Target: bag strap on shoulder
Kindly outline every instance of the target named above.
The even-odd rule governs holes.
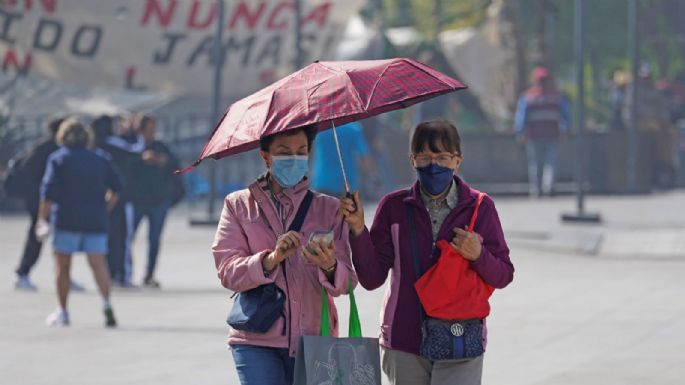
[[[406,210],[410,241],[411,251],[413,261],[415,278],[417,282],[422,274],[419,257],[418,244],[416,232],[416,226],[415,221],[414,208],[409,204],[405,205]],[[422,305],[419,300],[419,319],[422,324],[425,317],[425,312]]]
[[[288,231],[292,231],[299,232],[303,224],[314,196],[313,192],[310,190],[308,190],[299,208],[293,221],[289,227]]]
[[[477,201],[476,206],[469,225],[469,232],[473,231],[475,227],[475,223],[477,219],[480,206],[487,194],[482,192],[479,192],[479,194],[477,198]]]

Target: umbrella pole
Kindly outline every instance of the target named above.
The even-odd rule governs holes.
[[[339,162],[343,177],[344,186],[346,194],[345,193],[346,197],[350,198],[355,203],[354,195],[350,191],[350,189],[343,160],[336,128],[335,123],[331,121],[334,139],[336,146],[337,153]],[[353,213],[357,211],[356,203],[354,209]]]

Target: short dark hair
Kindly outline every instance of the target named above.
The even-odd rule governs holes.
[[[283,136],[292,136],[297,134],[301,132],[304,132],[307,138],[308,144],[308,148],[311,152],[314,140],[318,131],[317,125],[309,125],[300,127],[264,137],[260,138],[260,149],[263,151],[268,152],[272,143],[273,143],[274,139]]]
[[[155,123],[156,121],[154,118],[148,115],[143,115],[140,119],[138,125],[139,129],[141,129],[141,130],[151,123]]]
[[[61,124],[65,119],[65,117],[52,117],[54,118],[50,118],[47,125],[50,134],[54,139],[56,136],[58,131]]]
[[[95,140],[95,145],[99,147],[105,143],[107,137],[111,136],[113,133],[113,120],[111,116],[107,115],[100,115],[91,122],[91,126],[94,132]]]
[[[412,136],[410,147],[411,152],[415,154],[422,152],[427,145],[432,152],[452,151],[460,155],[462,154],[461,149],[461,140],[457,128],[452,124],[445,120],[439,119],[423,122],[417,125]],[[443,151],[438,147],[442,145]]]

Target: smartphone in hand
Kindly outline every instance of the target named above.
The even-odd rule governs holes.
[[[307,244],[312,244],[310,243],[322,241],[326,244],[330,244],[334,239],[334,235],[333,231],[315,231],[310,234]],[[307,250],[311,253],[316,254],[315,251],[308,247],[307,246]]]

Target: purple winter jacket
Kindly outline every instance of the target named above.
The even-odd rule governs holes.
[[[381,327],[380,344],[387,348],[399,350],[418,355],[421,337],[420,318],[420,303],[414,287],[415,278],[407,218],[406,205],[410,205],[414,211],[421,268],[424,273],[438,260],[439,252],[433,241],[430,217],[421,197],[419,182],[415,182],[410,192],[406,189],[391,193],[384,197],[379,205],[370,231],[365,228],[363,233],[350,239],[353,262],[360,284],[369,291],[383,285],[390,271],[390,282],[381,312]],[[509,257],[509,252],[494,203],[490,197],[486,197],[481,205],[474,231],[484,239],[481,256],[469,265],[489,284],[496,288],[505,288],[513,279],[514,268]],[[453,228],[468,226],[474,210],[478,193],[459,178],[455,177],[458,194],[458,204],[445,219],[439,232],[437,240],[450,240],[454,237]]]

